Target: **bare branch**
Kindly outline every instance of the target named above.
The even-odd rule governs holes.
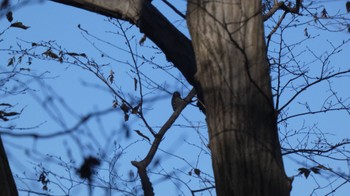
[[[196,93],[195,89],[192,89],[189,94],[188,94],[184,100],[177,108],[167,121],[162,127],[156,136],[148,153],[144,159],[140,161],[133,161],[131,162],[138,170],[141,180],[145,196],[146,195],[154,195],[152,185],[149,179],[147,174],[146,169],[153,159],[163,138],[165,134],[169,129],[181,113],[181,112],[192,100]]]
[[[271,17],[279,10],[283,10],[287,13],[290,13],[299,14],[299,10],[302,4],[301,3],[302,0],[296,0],[296,3],[294,7],[291,7],[291,5],[285,5],[285,2],[281,1],[280,2],[276,1],[275,1],[274,5],[269,11],[269,12],[264,15],[263,16],[263,20],[265,21],[269,19]]]

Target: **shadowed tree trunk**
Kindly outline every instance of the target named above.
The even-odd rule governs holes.
[[[262,18],[260,10],[261,1],[255,0],[213,0],[209,1],[195,0],[188,0],[187,20],[196,56],[197,70],[196,76],[201,84],[206,105],[210,142],[217,195],[223,196],[230,195],[240,195],[249,196],[253,195],[266,196],[279,195],[277,196],[289,195],[290,190],[284,170],[277,130],[276,115],[274,111],[271,91],[268,62],[267,61]]]
[[[0,195],[3,196],[17,196],[18,194],[14,180],[12,174],[8,161],[5,150],[3,144],[1,136],[0,137]]]

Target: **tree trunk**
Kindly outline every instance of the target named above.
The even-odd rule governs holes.
[[[0,137],[0,195],[3,196],[17,196],[18,194],[16,187],[9,164],[5,150],[3,144],[1,136]]]
[[[262,196],[269,196],[276,195],[280,196],[289,195],[291,187],[284,171],[277,130],[276,115],[274,111],[269,73],[261,12],[261,0],[188,0],[187,19],[197,62],[197,71],[196,76],[202,87],[206,107],[213,166],[215,178],[217,195],[222,196],[232,195],[245,196],[257,195]]]

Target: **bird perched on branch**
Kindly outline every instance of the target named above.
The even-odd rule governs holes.
[[[175,111],[182,102],[184,101],[181,97],[180,93],[177,91],[176,90],[173,94],[171,102],[173,110]]]

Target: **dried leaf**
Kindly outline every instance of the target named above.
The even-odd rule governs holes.
[[[142,46],[146,40],[147,36],[144,34],[142,38],[140,39],[139,44]]]
[[[84,161],[80,167],[77,171],[81,179],[87,179],[90,183],[92,180],[92,176],[96,171],[96,167],[100,165],[101,163],[102,162],[98,159],[92,156],[90,156],[86,158],[85,157]]]
[[[12,66],[13,65],[15,61],[15,57],[11,57],[13,58],[10,58],[8,63],[7,66]]]
[[[311,171],[316,174],[320,174],[320,169],[317,167],[313,167],[309,169],[311,170]]]
[[[86,54],[84,53],[80,53],[70,52],[65,53],[71,56],[79,56],[86,57]]]
[[[114,71],[112,70],[110,70],[110,73],[108,77],[111,84],[114,82]]]
[[[124,113],[128,113],[130,108],[124,103],[120,106],[120,107]]]
[[[67,52],[66,54],[70,55],[71,56],[79,56],[79,54],[74,52]]]
[[[21,68],[18,70],[22,71],[26,71],[30,72],[32,70],[29,68]]]
[[[124,121],[128,121],[129,120],[129,116],[130,115],[126,114],[124,116]]]
[[[118,104],[117,100],[114,100],[113,102],[113,106],[111,107],[115,108],[119,105]]]
[[[299,171],[299,175],[302,174],[306,177],[304,178],[308,178],[308,177],[310,173],[310,170],[306,168],[300,168],[298,169]]]
[[[131,113],[133,114],[137,114],[139,109],[141,105],[141,103],[139,104],[133,108],[132,109]]]
[[[32,57],[28,57],[28,59],[27,64],[30,65],[32,64]]]
[[[58,55],[51,51],[51,49],[48,49],[48,50],[43,53],[43,54],[47,56],[55,59],[59,58]]]
[[[137,88],[137,83],[138,81],[135,77],[134,80],[134,89],[136,92]]]
[[[10,22],[12,22],[13,18],[13,14],[12,11],[9,11],[6,15],[7,20]]]
[[[21,22],[16,22],[14,23],[13,23],[9,26],[11,27],[20,28],[25,30],[31,27],[23,25],[23,23]]]
[[[6,113],[8,112],[3,112],[2,115],[5,116],[13,116],[21,114],[20,113],[14,112],[10,112]]]
[[[324,8],[321,13],[321,17],[326,18],[328,18],[328,14],[325,8]]]
[[[325,170],[330,170],[330,169],[322,165],[318,165],[317,168]]]
[[[198,176],[200,176],[201,171],[199,169],[195,168],[194,171],[194,173]]]
[[[304,35],[307,37],[309,37],[309,34],[307,28],[305,28],[304,31]]]
[[[131,170],[129,170],[129,178],[130,180],[134,179],[135,175],[133,171]]]
[[[5,106],[12,107],[12,105],[8,103],[0,103],[0,106]]]
[[[10,120],[9,119],[0,115],[0,119],[6,122],[6,121]]]

